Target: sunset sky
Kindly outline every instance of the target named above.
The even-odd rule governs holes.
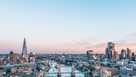
[[[84,52],[89,49],[93,49],[96,52],[102,52],[105,50],[106,44],[108,41],[112,41],[116,43],[116,48],[118,51],[122,48],[124,48],[128,47],[131,49],[136,51],[136,0],[0,0],[0,51],[4,51],[13,50],[17,52],[20,52],[22,47],[22,43],[25,36],[26,37],[28,48],[28,49],[32,51],[45,53],[49,51],[50,52],[52,53],[62,51],[62,52],[71,53],[71,51],[74,51],[74,53]]]

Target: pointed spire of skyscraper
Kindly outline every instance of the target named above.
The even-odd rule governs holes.
[[[27,50],[26,39],[24,38],[22,51],[22,56],[25,57],[27,56]]]

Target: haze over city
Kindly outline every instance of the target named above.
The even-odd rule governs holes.
[[[16,52],[20,52],[21,51],[22,43],[25,36],[26,39],[28,48],[31,50],[37,51],[42,53],[50,51],[52,53],[60,51],[68,53],[71,53],[71,51],[75,51],[75,53],[86,52],[86,50],[91,49],[98,53],[104,52],[105,50],[106,44],[110,41],[115,42],[116,49],[119,50],[123,48],[129,48],[136,51],[136,21],[135,23],[136,17],[136,8],[135,1],[133,0],[73,0],[21,0],[1,0],[0,3],[0,51],[5,51],[12,50]]]

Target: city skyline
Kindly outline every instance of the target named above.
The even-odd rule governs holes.
[[[54,1],[46,0],[47,1],[42,0],[38,1],[34,0],[27,1],[29,0],[18,1],[16,0],[10,1],[12,0],[3,0],[5,1],[0,1],[0,11],[1,9],[0,16],[0,51],[4,51],[11,50],[19,52],[21,51],[22,43],[23,38],[26,37],[26,40],[28,45],[28,49],[31,50],[38,51],[42,53],[50,51],[51,52],[63,51],[67,53],[72,53],[69,51],[75,51],[75,53],[84,52],[85,52],[89,49],[91,49],[98,53],[100,52],[104,52],[106,46],[109,41],[115,42],[115,46],[118,51],[119,51],[123,48],[129,48],[136,51],[136,30],[135,32],[136,26],[136,21],[135,23],[136,17],[136,7],[135,3],[136,1],[124,0],[102,0],[104,1],[98,0],[84,0],[86,1],[80,0],[74,0],[76,1],[71,0],[65,1],[67,0],[58,0],[60,1],[52,0]]]

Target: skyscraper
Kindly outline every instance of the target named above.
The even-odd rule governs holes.
[[[26,39],[24,38],[22,51],[22,55],[25,59],[27,56],[27,50]]]
[[[115,59],[116,58],[116,54],[117,54],[115,50],[115,44],[111,42],[108,42],[108,44],[106,50],[106,57],[109,59]]]
[[[128,47],[127,49],[127,58],[130,59],[131,57],[131,51]]]
[[[132,59],[131,57],[132,61],[135,61],[136,59],[135,58],[135,54],[136,53],[132,52]]]
[[[124,49],[122,49],[121,52],[121,59],[126,59],[127,57],[127,51]]]

